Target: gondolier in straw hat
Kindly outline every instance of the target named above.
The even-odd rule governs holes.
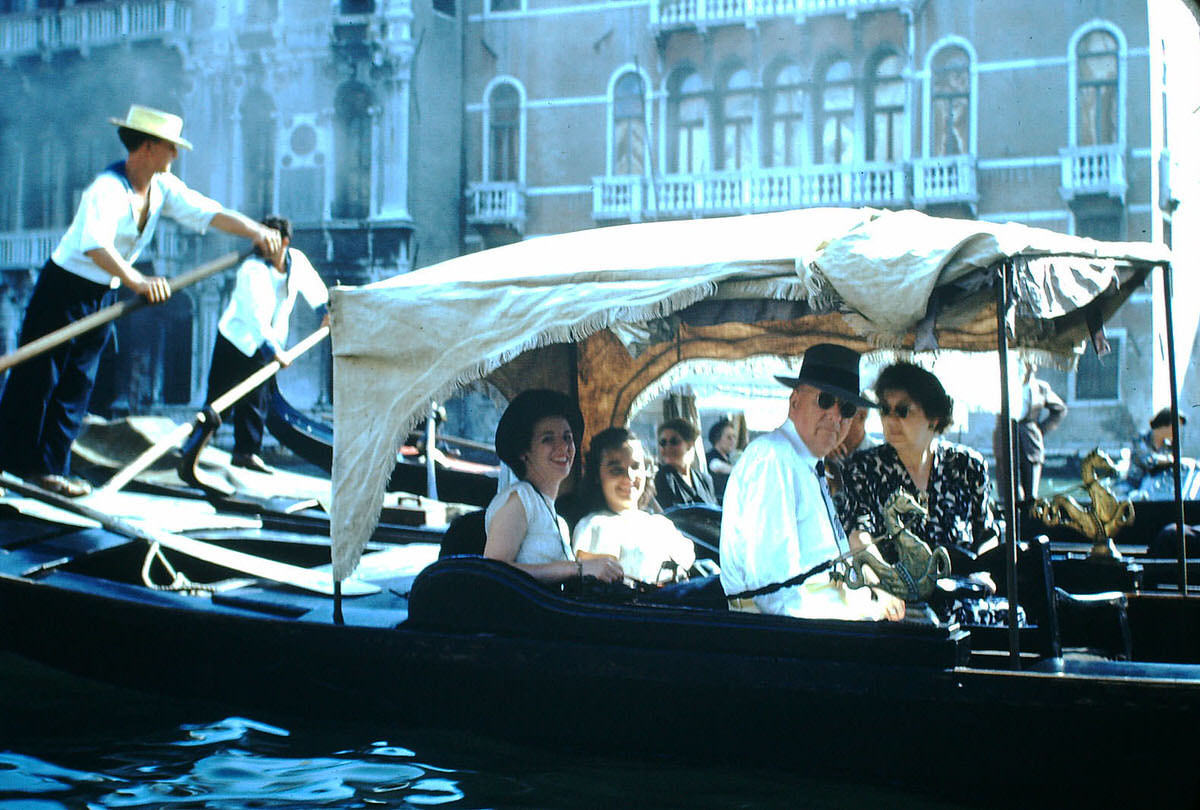
[[[183,122],[179,116],[134,104],[123,119],[110,119],[129,156],[105,168],[83,192],[74,220],[41,270],[26,309],[20,335],[22,346],[116,302],[116,289],[122,284],[153,303],[162,303],[172,294],[166,278],[144,275],[132,265],[150,242],[161,215],[201,233],[209,226],[248,239],[271,256],[281,247],[279,233],[190,189],[169,170],[180,148],[193,148],[181,135]],[[0,401],[0,467],[54,492],[75,498],[91,490],[85,482],[69,477],[70,450],[88,407],[100,357],[113,331],[112,323],[81,335],[12,369]]]
[[[798,376],[775,378],[791,389],[788,417],[777,430],[751,441],[735,465],[726,488],[720,535],[721,585],[730,597],[762,589],[771,592],[732,600],[731,608],[809,618],[863,619],[899,619],[904,617],[904,602],[882,591],[875,599],[867,589],[851,590],[830,579],[827,573],[810,577],[801,584],[772,590],[764,586],[782,583],[851,550],[850,543],[840,523],[826,482],[823,460],[845,437],[857,409],[876,406],[861,395],[859,383],[859,354],[848,347],[823,342],[806,350]]]

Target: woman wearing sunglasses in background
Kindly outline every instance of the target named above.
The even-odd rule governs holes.
[[[657,502],[662,509],[681,504],[704,503],[717,506],[713,481],[707,472],[695,465],[695,444],[699,433],[696,427],[684,419],[675,418],[666,421],[659,426],[658,436],[660,467],[654,479]]]
[[[913,363],[899,362],[884,368],[874,386],[886,443],[847,458],[842,470],[843,495],[841,519],[848,530],[866,532],[870,537],[858,536],[864,542],[886,535],[883,513],[884,504],[898,488],[904,488],[928,509],[927,517],[911,522],[910,529],[933,547],[942,545],[950,549],[956,570],[969,569],[968,561],[999,535],[990,504],[988,467],[982,456],[973,449],[944,440],[942,435],[952,422],[953,401],[935,375]],[[889,562],[895,562],[895,552],[886,541],[880,550]],[[956,549],[972,552],[966,556],[953,554]]]

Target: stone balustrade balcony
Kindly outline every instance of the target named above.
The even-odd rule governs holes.
[[[191,27],[191,11],[189,6],[177,0],[130,0],[126,2],[90,3],[26,13],[0,15],[0,59],[8,61],[20,57],[73,49],[86,53],[90,48],[185,35]]]
[[[926,158],[917,158],[912,161],[913,173],[913,206],[920,207],[947,204],[963,204],[973,206],[978,200],[976,162],[974,155],[966,154]]]
[[[516,182],[482,182],[470,184],[465,194],[467,208],[466,219],[469,225],[498,225],[508,227],[518,232],[523,232],[526,219],[526,194],[524,185]]]
[[[0,232],[0,269],[36,269],[43,265],[59,242],[66,229],[37,229],[9,232]],[[150,245],[139,257],[139,261],[157,259],[173,260],[183,258],[186,249],[185,237],[175,224],[165,222],[160,224]]]
[[[798,20],[821,15],[838,14],[852,17],[860,13],[912,7],[912,0],[650,0],[650,19],[652,30],[659,31],[694,28],[699,29],[722,25],[749,25],[760,19],[787,18]]]
[[[593,177],[593,218],[597,220],[619,220],[634,221],[661,216],[670,218],[725,215],[822,206],[873,206],[895,208],[908,206],[907,174],[902,164],[865,163],[844,166],[831,165],[714,172],[691,175],[674,175],[651,179],[640,176]]]
[[[1061,181],[1060,192],[1064,200],[1069,202],[1079,197],[1092,196],[1105,196],[1119,200],[1123,203],[1128,186],[1123,148],[1117,144],[1067,147],[1061,150]]]

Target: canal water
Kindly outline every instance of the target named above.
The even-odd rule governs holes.
[[[314,726],[297,719],[235,716],[210,703],[180,701],[109,687],[56,672],[0,652],[0,810],[57,810],[61,808],[203,808],[214,810],[253,808],[580,808],[809,808],[894,807],[939,809],[969,806],[890,786],[798,775],[774,768],[696,766],[668,759],[642,761],[520,746],[480,735],[424,729],[376,729],[347,724]]]

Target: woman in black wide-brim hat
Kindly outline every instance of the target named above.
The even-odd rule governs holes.
[[[484,556],[509,563],[546,583],[557,584],[576,577],[591,576],[606,582],[619,581],[623,575],[620,565],[611,556],[577,560],[572,550],[566,523],[556,512],[555,503],[561,484],[570,473],[583,431],[583,420],[578,406],[566,395],[554,391],[538,389],[523,392],[513,399],[497,426],[495,445],[497,454],[518,480],[509,486],[502,485],[485,512],[486,541]]]

